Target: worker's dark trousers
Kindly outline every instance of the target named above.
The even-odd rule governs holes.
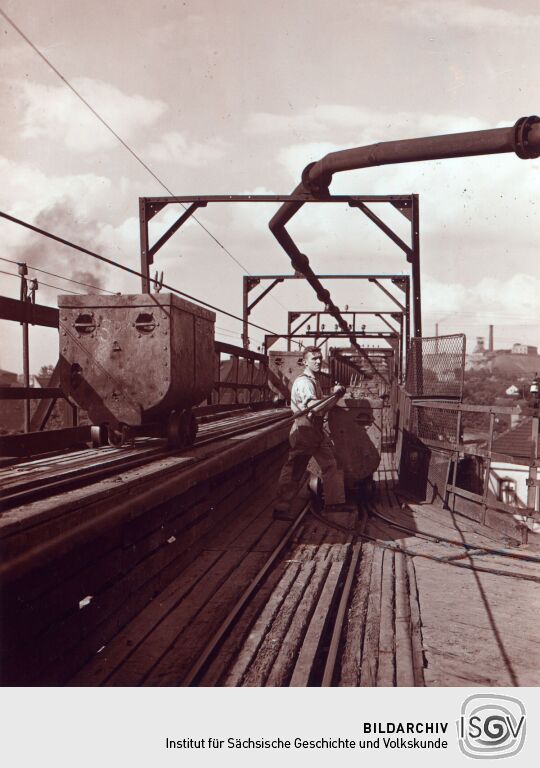
[[[282,509],[287,509],[297,492],[299,484],[311,458],[313,457],[321,469],[323,485],[325,489],[325,500],[328,505],[338,503],[343,499],[328,497],[327,492],[331,490],[332,483],[327,482],[325,487],[325,478],[336,472],[337,466],[333,444],[329,437],[325,434],[322,441],[311,447],[306,446],[294,447],[294,435],[292,431],[290,440],[291,444],[287,459],[281,471],[278,482],[277,497],[277,506]]]

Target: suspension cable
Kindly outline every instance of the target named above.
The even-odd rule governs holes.
[[[37,47],[7,14],[4,10],[0,8],[0,14],[25,41],[45,63],[62,81],[72,92],[92,113],[100,122],[121,144],[134,158],[158,183],[163,188],[174,198],[174,194],[169,188],[157,175],[97,111],[76,89],[67,79]],[[197,223],[228,256],[245,272],[250,275],[249,271],[194,214],[192,217]],[[287,308],[274,297],[269,297],[285,309]],[[180,202],[181,207],[187,211],[187,206]]]
[[[17,265],[25,264],[28,268],[38,272],[64,280],[74,284],[101,291],[114,295],[116,293],[107,289],[96,286],[57,274],[34,266],[23,261],[17,261],[0,256],[0,260],[6,262]],[[48,284],[42,282],[43,286]]]
[[[48,238],[86,254],[94,258],[134,275],[138,277],[144,277],[139,271],[103,256],[97,253],[51,233],[22,220],[0,211],[0,217],[22,226]],[[232,318],[244,322],[242,318],[228,311],[211,304],[153,278],[149,278],[150,282],[160,286],[169,290],[176,294],[194,301],[217,312],[219,312]],[[277,336],[276,332],[247,320],[247,324],[258,329]]]
[[[77,295],[81,295],[74,291],[67,289],[41,281],[39,281],[39,284],[61,291],[65,291],[72,294]],[[20,278],[21,276],[13,273],[2,270],[0,270],[0,274],[1,274],[16,278]]]

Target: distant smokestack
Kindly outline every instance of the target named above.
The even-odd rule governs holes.
[[[489,325],[489,352],[493,352],[494,350],[494,337],[493,335],[494,331],[494,327],[493,325]]]

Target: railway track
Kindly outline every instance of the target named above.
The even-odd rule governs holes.
[[[339,530],[319,515],[313,515],[313,500],[304,501],[293,524],[285,530],[272,552],[214,632],[183,678],[177,684],[184,686],[213,685],[242,686],[260,685],[275,686],[334,685],[353,584],[357,578],[361,547],[350,531]],[[312,545],[302,542],[317,541]]]
[[[442,565],[460,565],[459,560],[466,557],[470,571],[495,576],[536,582],[540,580],[531,568],[540,561],[535,554],[490,546],[489,541],[469,543],[401,525],[397,521],[380,514],[374,500],[359,501],[360,523],[351,529],[327,519],[306,503],[292,527],[286,531],[270,556],[215,631],[185,676],[177,684],[188,686],[207,685],[241,686],[424,685],[421,628],[414,562],[416,557],[427,558]],[[392,507],[387,496],[389,490],[386,479],[381,482],[382,502]],[[404,548],[391,538],[408,534],[408,545]],[[319,539],[315,548],[301,542],[315,541],[319,523]],[[494,557],[497,561],[485,567],[479,564]],[[377,530],[368,535],[365,530],[374,525]],[[432,549],[423,552],[427,542]]]
[[[3,511],[39,500],[51,495],[82,487],[169,456],[180,456],[200,447],[277,423],[288,417],[290,412],[283,410],[269,409],[264,411],[235,413],[222,419],[214,419],[201,424],[194,445],[187,449],[169,449],[165,440],[156,438],[139,438],[133,447],[120,449],[108,447],[90,449],[15,465],[0,470],[0,507]]]

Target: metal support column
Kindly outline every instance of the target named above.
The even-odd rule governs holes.
[[[142,293],[150,294],[150,268],[148,256],[149,246],[149,238],[147,212],[146,210],[147,204],[145,198],[139,198],[139,205],[140,239],[140,259],[141,268],[140,270],[142,275],[141,284]]]
[[[27,318],[21,323],[22,329],[23,374],[23,385],[27,391],[30,386],[29,361],[29,324]],[[18,264],[18,273],[21,279],[20,288],[20,300],[26,304],[28,301],[28,292],[27,279],[28,269],[25,263]],[[30,431],[30,401],[27,395],[24,401],[24,430],[26,434]]]
[[[248,320],[248,316],[249,312],[248,303],[249,292],[248,283],[249,277],[245,275],[243,277],[243,290],[242,299],[243,297],[242,312],[243,327],[242,334],[242,344],[245,349],[249,349]]]
[[[412,260],[412,278],[413,300],[414,324],[414,335],[418,337],[422,337],[421,298],[420,256],[419,216],[419,198],[418,194],[412,194],[413,205],[411,227],[411,232],[412,252],[411,256]]]

